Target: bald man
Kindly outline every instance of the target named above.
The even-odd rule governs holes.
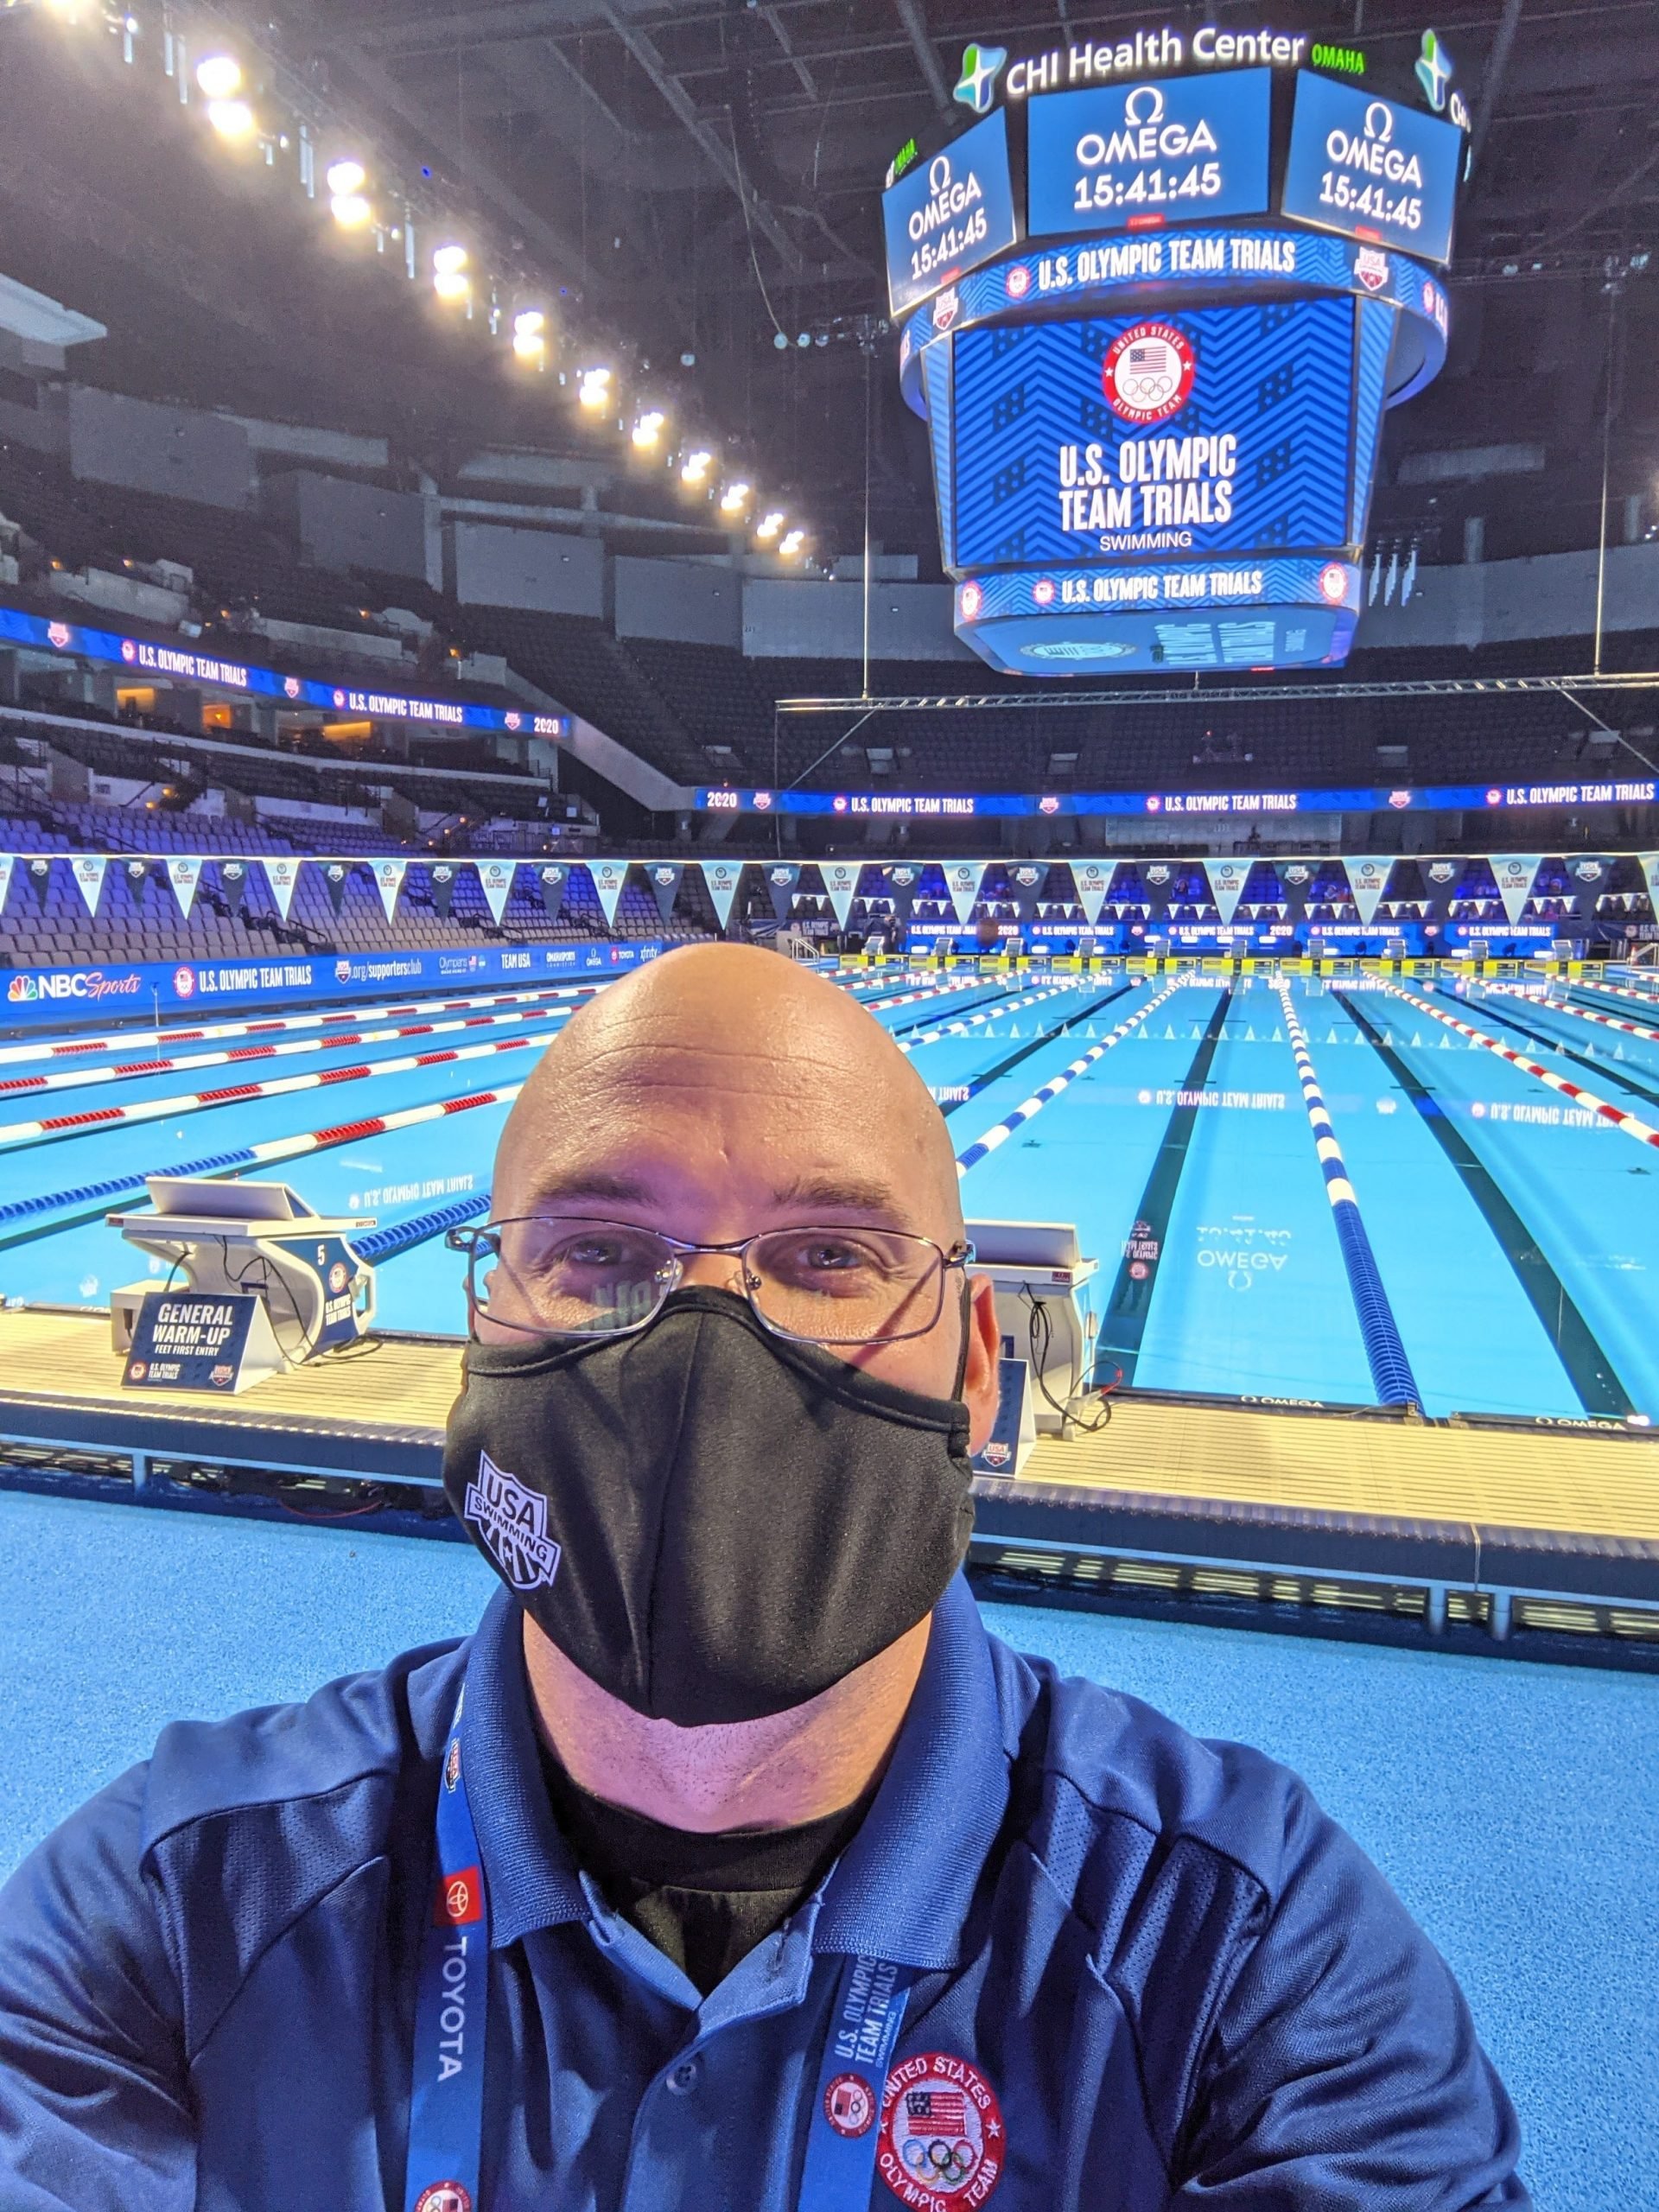
[[[989,1284],[973,1274],[944,1122],[880,1027],[832,985],[761,950],[683,950],[601,995],[546,1052],[504,1133],[488,1225],[468,1235],[471,1342],[447,1444],[445,1488],[502,1586],[474,1635],[321,1690],[307,1705],[183,1726],[41,1847],[0,1896],[0,2212],[858,2212],[868,2205],[1028,2212],[1439,2212],[1524,2204],[1515,2117],[1447,1968],[1365,1859],[1292,1775],[1240,1745],[1197,1741],[1147,1707],[1018,1656],[986,1633],[960,1572],[971,1523],[969,1452],[995,1418],[997,1339]]]

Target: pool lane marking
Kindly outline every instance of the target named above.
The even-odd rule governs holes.
[[[1575,1050],[1573,1045],[1548,1031],[1541,1031],[1516,1014],[1493,1007],[1489,1014],[1514,1031],[1588,1069],[1593,1074],[1601,1074],[1649,1104],[1659,1108],[1659,1092],[1640,1081],[1629,1063],[1620,1065]]]
[[[1518,986],[1497,985],[1487,987],[1487,995],[1516,998],[1527,1003],[1605,1026],[1651,1042],[1659,1043],[1659,1031],[1567,1000],[1554,1001]]]
[[[361,1007],[358,1007],[160,1030],[158,1041],[165,1046],[325,1027],[338,1023],[357,1024],[469,1011],[475,1008],[546,1004],[590,995],[613,979],[607,976],[602,981],[525,991],[498,992],[461,997]],[[0,1066],[132,1049],[142,1039],[154,1046],[158,1034],[152,1025],[138,1023],[93,1037],[0,1047]]]
[[[1379,1403],[1421,1406],[1421,1397],[1376,1260],[1359,1205],[1319,1080],[1305,1031],[1287,982],[1281,978],[1274,983],[1293,1054],[1355,1309]]]
[[[881,1011],[924,1001],[935,1000],[969,990],[996,987],[996,979],[976,976],[966,978],[951,980],[942,984],[909,990],[893,996],[856,1000],[858,1004],[871,1012]]]
[[[457,1047],[256,1082],[84,1111],[0,1127],[0,1151],[12,1151],[74,1137],[92,1129],[193,1114],[226,1105],[456,1064],[546,1045],[556,1029],[545,1035],[538,1033],[492,1040],[475,1046]],[[563,1010],[549,1009],[548,1019],[563,1026]]]
[[[1379,978],[1379,988],[1460,1034],[1562,1095],[1567,1096],[1645,1145],[1659,1149],[1659,1130],[1623,1109],[1611,1103],[1584,1087],[1556,1075],[1484,1032],[1449,1014],[1398,985]]]
[[[976,1012],[913,1037],[905,1037],[899,1043],[899,1050],[907,1054],[920,1047],[944,1039],[963,1035],[979,1025],[1003,1014],[1012,1014],[1078,988],[1075,982],[1055,986],[1009,1001],[1001,1000]]]
[[[964,1149],[956,1161],[959,1179],[1007,1141],[1007,1137],[1041,1111],[1044,1107],[1129,1033],[1155,1008],[1165,1002],[1184,983],[1179,979],[1168,984],[1122,1022],[1106,1039],[1098,1041]],[[1028,1050],[1035,1050],[1049,1039],[1039,1038]],[[1063,1033],[1070,1023],[1063,1025],[1050,1035]],[[1080,1020],[1093,1008],[1086,1008],[1072,1020]]]
[[[1338,989],[1333,995],[1409,1098],[1423,1124],[1459,1178],[1506,1259],[1586,1414],[1625,1415],[1635,1408],[1611,1360],[1521,1215],[1442,1105],[1429,1083],[1419,1077],[1349,995]]]
[[[60,1232],[102,1213],[110,1199],[144,1188],[147,1173],[232,1179],[245,1168],[266,1166],[451,1117],[484,1107],[514,1103],[524,1086],[516,1084],[282,1138],[267,1140],[194,1161],[174,1164],[73,1189],[0,1205],[0,1224],[37,1216],[59,1206],[85,1205],[98,1201],[89,1212],[0,1236],[0,1249]]]
[[[1132,1217],[1133,1231],[1126,1238],[1094,1350],[1090,1382],[1115,1366],[1123,1383],[1134,1382],[1173,1206],[1197,1124],[1198,1097],[1205,1090],[1235,991],[1230,983],[1217,986],[1219,995],[1176,1096],[1177,1099]],[[1155,1254],[1149,1262],[1141,1255],[1147,1246]]]
[[[982,1071],[962,1086],[962,1096],[938,1100],[941,1114],[947,1119],[1045,1047],[1142,985],[1125,981],[1101,998],[1092,1001],[1050,1027],[1037,1028],[1030,1039],[1021,1042],[1015,1049]]]
[[[565,1011],[563,1007],[537,1006],[509,1011],[472,1014],[454,1020],[423,1022],[238,1046],[218,1052],[72,1069],[0,1080],[0,1099],[25,1091],[36,1096],[44,1090],[88,1086],[227,1065],[239,1065],[256,1060],[343,1050],[411,1037],[442,1035],[462,1030],[548,1020]]]

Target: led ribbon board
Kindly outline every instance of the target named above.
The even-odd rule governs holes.
[[[1018,215],[979,183],[969,238],[938,188],[958,188],[965,151],[1006,114],[999,109],[951,145],[950,179],[918,168],[886,195],[890,261],[904,396],[929,423],[944,562],[956,582],[957,633],[993,666],[1025,675],[1303,666],[1345,659],[1360,611],[1359,575],[1383,412],[1428,383],[1445,360],[1447,297],[1429,265],[1447,257],[1464,134],[1457,124],[1295,67],[1302,42],[1230,33],[1224,68],[1219,33],[1200,30],[1187,54],[1179,35],[1043,56],[1007,67],[1015,182],[1024,168],[1026,247],[1014,244]],[[995,72],[971,86],[982,114],[996,97]],[[984,160],[1001,181],[1009,148],[1001,137]]]
[[[1052,94],[1031,100],[1027,112],[1028,232],[1032,236],[1158,227],[1173,220],[1265,213],[1268,206],[1268,158],[1272,71],[1266,68]]]

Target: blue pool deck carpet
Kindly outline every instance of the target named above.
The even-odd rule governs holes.
[[[1659,1682],[1652,1677],[1000,1605],[987,1609],[992,1628],[1016,1645],[1152,1701],[1198,1733],[1251,1741],[1296,1769],[1373,1857],[1454,1967],[1526,2129],[1525,2171],[1542,2212],[1634,2212],[1659,2206],[1659,1917],[1653,1903],[1659,1857]],[[0,1874],[86,1796],[145,1752],[165,1722],[302,1697],[331,1676],[377,1665],[398,1649],[470,1629],[495,1586],[485,1565],[459,1544],[207,1518],[11,1494],[0,1496],[0,1649],[10,1702],[5,1787],[0,1792]]]

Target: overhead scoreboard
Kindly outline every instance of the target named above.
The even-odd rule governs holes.
[[[888,271],[904,396],[929,424],[943,557],[954,582],[957,632],[994,667],[1032,676],[1317,665],[1345,658],[1360,609],[1360,572],[1383,413],[1427,385],[1443,364],[1449,322],[1445,283],[1468,118],[1440,40],[1427,34],[1414,81],[1377,88],[1363,54],[1295,35],[1144,29],[1115,44],[1082,44],[1014,60],[995,48],[969,48],[957,97],[982,119],[901,168],[883,195]]]

